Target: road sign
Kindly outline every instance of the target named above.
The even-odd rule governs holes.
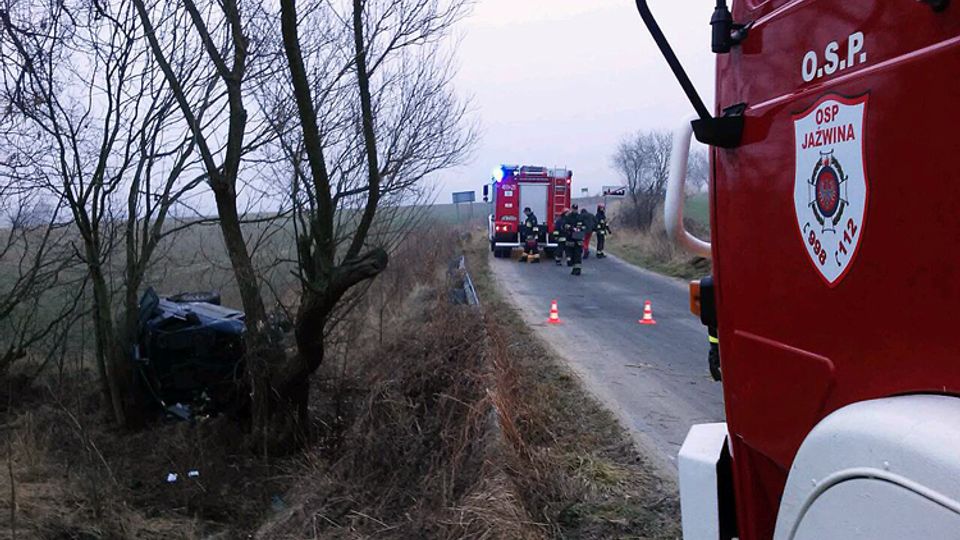
[[[626,196],[627,188],[623,186],[603,186],[602,193],[604,197],[608,197],[621,198]]]
[[[475,191],[468,191],[464,192],[453,192],[453,204],[469,203],[473,203],[476,199],[476,195]]]

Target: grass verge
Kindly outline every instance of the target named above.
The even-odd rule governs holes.
[[[610,209],[614,234],[607,237],[606,246],[607,251],[634,265],[642,267],[664,275],[686,279],[696,279],[709,275],[712,270],[711,262],[707,259],[691,255],[677,247],[667,236],[662,211],[658,211],[650,228],[646,230],[640,230],[627,225],[625,201],[621,201]],[[710,235],[709,224],[709,201],[704,193],[687,198],[686,228],[698,237],[708,239]]]
[[[701,257],[692,256],[680,250],[666,237],[666,233],[661,229],[652,229],[648,231],[641,231],[634,229],[619,229],[606,241],[606,250],[631,264],[645,268],[664,275],[686,279],[696,279],[709,275],[712,267],[709,260]]]

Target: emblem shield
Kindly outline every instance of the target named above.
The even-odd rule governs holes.
[[[797,223],[804,249],[817,272],[830,287],[836,286],[846,275],[855,259],[862,235],[868,199],[868,186],[865,161],[865,121],[869,95],[851,99],[836,95],[829,95],[822,98],[811,108],[794,116],[796,156],[796,165],[794,199]]]

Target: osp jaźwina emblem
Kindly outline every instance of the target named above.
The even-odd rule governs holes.
[[[794,198],[797,222],[803,245],[814,267],[827,284],[832,287],[839,283],[848,272],[857,252],[863,233],[863,224],[867,207],[868,191],[864,151],[864,132],[868,95],[852,99],[835,95],[829,95],[822,98],[810,109],[794,116],[796,155],[796,168]]]

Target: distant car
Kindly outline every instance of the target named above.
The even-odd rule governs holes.
[[[162,297],[149,287],[140,300],[139,339],[134,351],[134,362],[138,366],[145,389],[162,407],[175,414],[184,417],[203,408],[217,410],[236,402],[236,394],[242,382],[243,369],[245,317],[243,312],[221,306],[219,296],[212,293],[186,293],[169,297]],[[182,405],[171,411],[178,404]]]

